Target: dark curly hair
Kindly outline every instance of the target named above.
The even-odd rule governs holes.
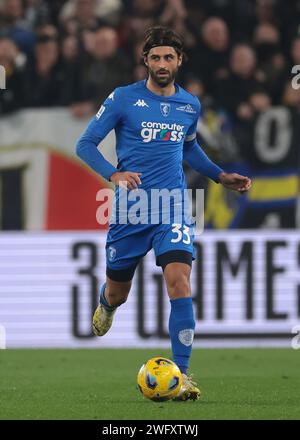
[[[179,35],[175,33],[172,29],[166,27],[160,26],[155,26],[150,28],[145,32],[144,41],[143,52],[143,56],[147,56],[150,50],[155,47],[162,46],[168,46],[173,47],[179,56],[184,56],[184,52],[183,45],[182,41]]]

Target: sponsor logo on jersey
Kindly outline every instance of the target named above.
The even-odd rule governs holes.
[[[183,139],[184,135],[184,127],[183,125],[163,123],[157,122],[143,121],[141,124],[142,129],[141,131],[141,135],[143,139],[143,142],[147,143],[153,140],[159,140],[166,141],[179,142]]]
[[[134,105],[134,106],[145,107],[145,106],[148,107],[150,106],[142,99],[138,99]]]
[[[105,106],[102,105],[99,110],[97,114],[96,113],[96,118],[97,120],[100,119],[101,116],[105,110]]]
[[[170,111],[171,107],[169,103],[160,103],[160,109],[163,116],[166,117],[170,114]]]
[[[185,105],[183,105],[176,108],[176,110],[183,111],[187,113],[193,114],[197,113],[196,112],[193,107],[189,104]]]

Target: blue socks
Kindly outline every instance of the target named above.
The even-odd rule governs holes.
[[[188,367],[191,354],[194,335],[195,323],[193,305],[191,296],[172,300],[170,300],[171,306],[171,311],[169,321],[169,332],[171,343],[174,363],[175,362],[182,373],[187,374]],[[100,302],[107,311],[112,311],[116,308],[109,305],[105,297],[106,282],[101,286],[100,293]]]
[[[192,349],[193,338],[194,336],[195,323],[193,306],[191,297],[188,297],[171,300],[171,312],[169,320],[169,333],[171,341],[173,356],[173,360],[178,366],[182,373],[187,374],[188,367]]]
[[[107,302],[106,298],[105,297],[105,293],[106,283],[104,283],[101,288],[100,291],[100,302],[104,307],[107,311],[111,311],[115,310],[116,307],[110,306]]]

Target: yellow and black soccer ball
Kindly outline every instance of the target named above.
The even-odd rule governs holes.
[[[147,362],[143,364],[138,373],[137,378],[138,387],[142,394],[147,398],[156,402],[166,401],[175,398],[178,394],[182,385],[182,375],[179,368],[172,360],[162,357],[155,357],[148,360]]]

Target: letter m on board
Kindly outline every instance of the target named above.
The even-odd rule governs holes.
[[[4,66],[0,65],[0,89],[2,90],[6,89],[6,72]]]

